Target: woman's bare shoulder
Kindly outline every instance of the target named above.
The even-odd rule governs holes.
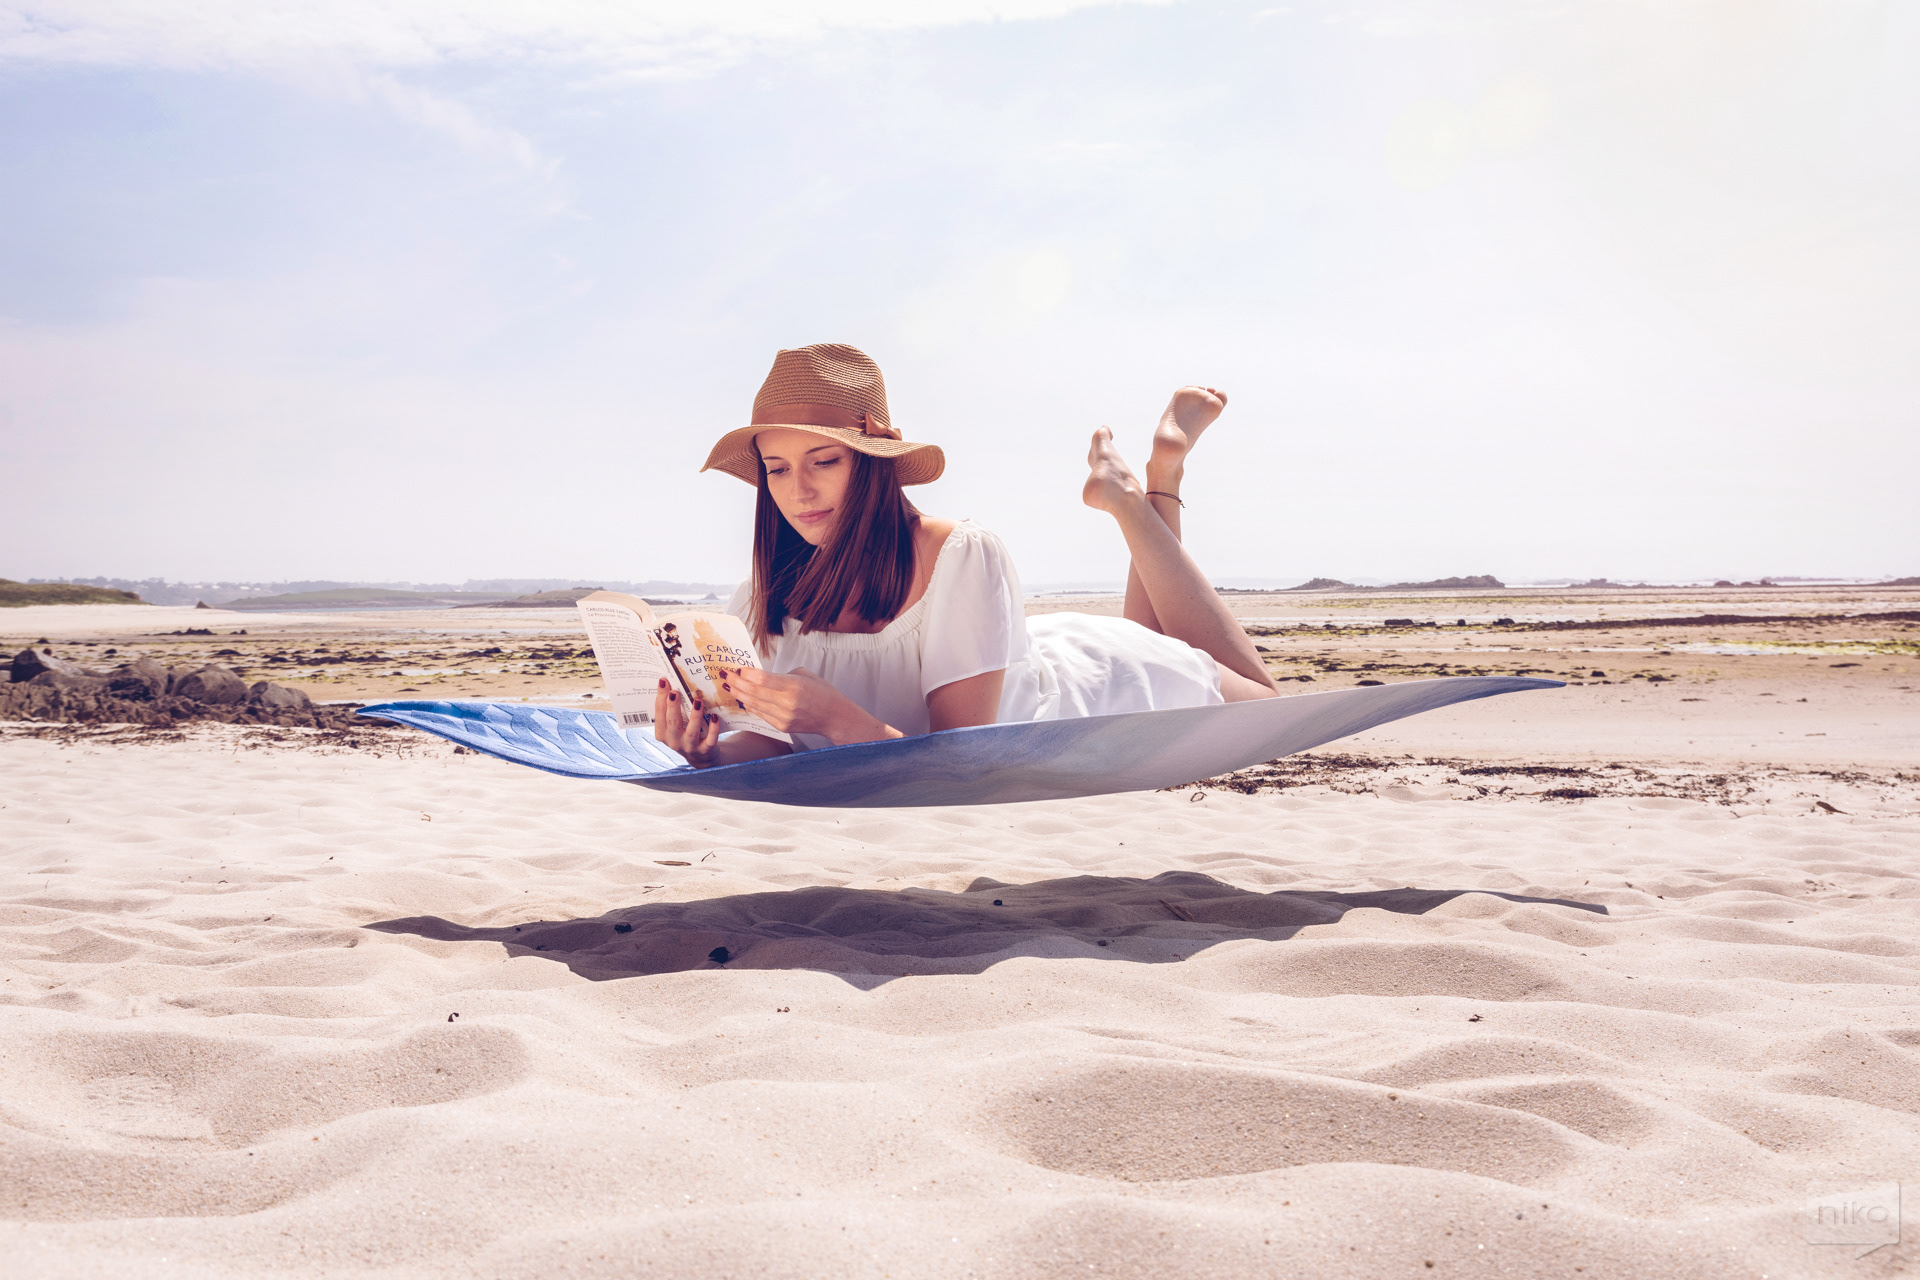
[[[902,607],[910,607],[923,596],[930,582],[943,547],[959,522],[954,520],[923,515],[915,527],[915,574],[909,596]]]
[[[953,519],[923,515],[918,523],[916,530],[916,540],[922,549],[929,552],[936,552],[946,541],[960,522]]]

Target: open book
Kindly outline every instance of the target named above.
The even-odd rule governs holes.
[[[623,727],[652,726],[655,700],[662,677],[681,695],[683,707],[690,707],[696,695],[709,708],[720,714],[724,731],[750,730],[784,742],[792,739],[747,711],[733,694],[719,688],[728,670],[762,666],[744,622],[728,613],[697,611],[658,616],[646,600],[620,592],[596,591],[577,601],[617,722]]]

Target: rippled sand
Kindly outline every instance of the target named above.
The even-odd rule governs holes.
[[[1347,795],[1320,776],[1264,794],[1179,792],[963,811],[800,811],[713,802],[551,777],[439,745],[324,752],[213,729],[148,744],[0,734],[0,1244],[15,1275],[746,1276],[1842,1276],[1906,1274],[1920,1258],[1912,1242],[1873,1252],[1805,1243],[1808,1186],[1920,1180],[1920,811],[1897,778],[1876,789],[1806,774],[1739,801],[1621,794],[1568,801],[1390,772]]]

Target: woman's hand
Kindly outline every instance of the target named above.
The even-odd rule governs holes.
[[[682,695],[662,679],[656,694],[654,710],[654,729],[656,740],[683,755],[694,769],[737,763],[791,753],[793,749],[788,743],[749,731],[734,732],[722,738],[723,723],[717,710],[704,704],[697,696],[691,707],[682,706]]]
[[[691,708],[683,705],[681,694],[670,687],[668,680],[660,678],[654,706],[654,729],[656,740],[685,757],[694,768],[702,768],[723,762],[716,755],[720,742],[721,724],[719,715],[696,699]]]
[[[722,674],[722,689],[734,695],[747,710],[781,732],[821,735],[836,745],[901,737],[905,735],[865,711],[823,679],[801,667],[787,674],[775,674],[756,668],[743,668]]]

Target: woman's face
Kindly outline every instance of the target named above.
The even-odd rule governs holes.
[[[852,450],[825,437],[806,431],[777,428],[756,433],[755,441],[766,470],[768,488],[784,518],[809,543],[819,547],[829,535],[849,484],[853,466]]]

